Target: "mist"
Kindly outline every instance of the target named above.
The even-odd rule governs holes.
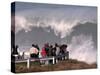
[[[94,43],[92,37],[93,36],[87,35],[79,34],[81,35],[75,36],[74,35],[69,45],[68,46],[68,50],[70,54],[69,53],[70,56],[69,57],[73,59],[78,59],[76,60],[87,62],[89,64],[98,62],[97,61],[97,50],[94,45]]]

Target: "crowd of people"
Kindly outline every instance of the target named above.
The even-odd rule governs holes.
[[[30,54],[30,58],[39,58],[40,53],[42,57],[42,58],[49,57],[55,56],[54,57],[56,56],[57,58],[57,55],[59,60],[65,59],[65,55],[66,55],[68,51],[67,50],[67,45],[66,44],[58,45],[56,42],[55,45],[52,45],[48,43],[45,43],[47,44],[43,44],[45,45],[40,49],[38,45],[36,44],[32,44],[32,46],[29,50]],[[18,54],[18,50],[17,52],[18,49],[18,45],[17,45],[13,47],[14,49],[15,50],[11,53],[14,54]],[[63,57],[58,57],[61,56]]]

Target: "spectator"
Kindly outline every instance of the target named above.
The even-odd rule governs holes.
[[[52,56],[56,56],[56,47],[53,47],[52,50]]]
[[[38,52],[38,54],[36,55],[39,59],[39,53],[40,49],[37,43],[35,46],[37,48]]]
[[[49,43],[46,43],[45,46],[45,50],[48,57],[49,55]]]
[[[13,45],[13,50],[12,54],[15,55],[15,54],[18,55],[18,45],[14,46]]]
[[[46,52],[45,47],[43,47],[41,53],[42,57],[46,57],[47,56]]]
[[[30,52],[31,58],[38,58],[37,55],[39,51],[38,50],[35,46],[36,45],[32,44],[32,48],[30,48]]]
[[[67,45],[63,44],[64,45],[61,45],[60,49],[60,53],[62,57],[62,59],[66,60],[65,59],[65,57]]]
[[[43,47],[41,53],[41,54],[43,58],[47,56],[46,52],[45,47]],[[47,61],[43,60],[41,62],[42,64],[46,64],[44,63]]]

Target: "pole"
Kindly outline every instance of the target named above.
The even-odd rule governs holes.
[[[55,58],[53,56],[53,64],[55,64]]]
[[[31,68],[30,67],[30,59],[28,57],[27,62],[27,69]]]

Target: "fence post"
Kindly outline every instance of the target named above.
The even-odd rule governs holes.
[[[31,68],[30,67],[30,58],[28,58],[27,61],[27,69]]]
[[[69,51],[67,51],[67,59],[69,59]]]
[[[55,64],[55,58],[53,56],[53,64]]]

